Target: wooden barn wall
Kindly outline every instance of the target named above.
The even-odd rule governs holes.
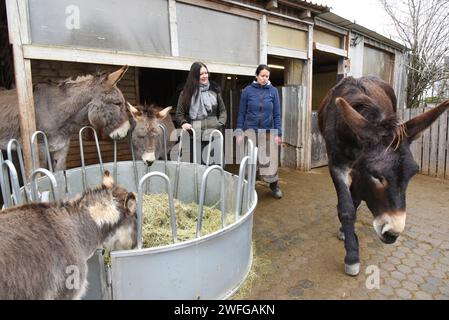
[[[49,80],[56,81],[79,75],[92,74],[98,71],[116,71],[120,66],[88,64],[58,61],[32,60],[32,75],[33,83],[45,82]],[[137,84],[135,68],[130,67],[117,86],[122,92],[126,100],[135,105],[138,99],[137,90]],[[84,143],[85,160],[86,164],[92,164],[99,163],[93,134],[86,130]],[[67,168],[79,167],[81,164],[79,148],[78,133],[72,135],[69,152],[67,159]],[[113,142],[106,137],[99,134],[100,146],[103,162],[113,162]],[[126,137],[117,144],[117,157],[119,161],[131,160],[131,154],[128,145]]]
[[[305,157],[304,149],[305,145],[305,135],[310,133],[305,132],[306,108],[307,87],[301,86],[287,86],[279,88],[281,92],[280,97],[281,97],[282,119],[283,141],[281,151],[281,166],[299,169],[304,165]]]

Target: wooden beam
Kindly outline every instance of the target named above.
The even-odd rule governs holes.
[[[259,55],[259,63],[262,64],[267,64],[268,46],[268,35],[267,26],[268,28],[267,17],[263,15],[259,23],[259,42],[260,46]]]
[[[7,12],[9,33],[13,51],[14,69],[16,89],[18,97],[19,121],[25,169],[25,173],[29,178],[32,168],[32,162],[30,141],[32,135],[36,130],[34,102],[32,86],[31,61],[24,57],[23,48],[23,44],[29,43],[29,35],[27,25],[27,17],[26,8],[24,1],[10,0],[6,0],[6,6]],[[39,167],[37,147],[35,149],[36,166]]]
[[[268,44],[268,54],[274,55],[299,59],[303,59],[303,60],[307,59],[307,52],[299,50],[290,49],[279,47],[273,46],[269,46]]]
[[[191,66],[192,62],[191,58],[155,56],[125,52],[120,52],[108,50],[93,49],[38,45],[24,45],[23,48],[25,58],[32,59],[52,60],[59,61],[77,62],[98,64],[121,65],[127,65],[136,67],[155,68],[175,70],[189,70]],[[254,75],[255,65],[248,65],[224,63],[208,60],[203,60],[207,65],[210,71],[216,73],[224,73],[246,75]]]
[[[177,26],[176,5],[176,1],[174,0],[168,0],[169,10],[169,17],[170,25],[169,23],[170,33],[171,55],[174,56],[179,56],[179,52],[178,31]]]
[[[247,10],[245,5],[240,5],[239,3],[235,3],[227,1],[219,1],[221,2],[206,0],[176,0],[176,2],[189,4],[192,5],[209,9],[228,13],[240,16],[258,20],[261,18],[261,13],[256,12]],[[238,5],[240,7],[235,7]]]
[[[311,146],[312,134],[311,130],[312,114],[312,94],[313,72],[313,26],[309,26],[308,39],[308,49],[307,72],[307,80],[306,84],[307,88],[307,95],[304,126],[303,135],[304,133],[304,140],[303,161],[301,165],[301,170],[305,171],[309,171],[311,168]]]
[[[331,46],[323,44],[317,42],[313,42],[313,48],[317,50],[325,52],[334,54],[339,56],[346,57],[348,56],[348,51]]]

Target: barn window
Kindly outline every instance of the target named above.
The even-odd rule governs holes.
[[[376,75],[391,84],[392,84],[394,68],[394,55],[388,52],[369,46],[365,45],[364,47],[363,70],[363,75]]]
[[[168,8],[166,0],[141,0],[115,1],[112,5],[109,0],[61,0],[57,1],[51,0],[28,0],[31,37],[32,44],[42,44],[115,50],[149,54],[170,55],[170,42]]]
[[[189,5],[177,2],[176,3],[179,46],[179,52],[180,56],[221,62],[251,65],[258,65],[259,35],[259,25],[258,21],[247,18]]]

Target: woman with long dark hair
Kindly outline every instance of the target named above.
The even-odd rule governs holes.
[[[219,130],[223,129],[227,118],[226,108],[221,95],[221,90],[215,82],[209,80],[209,72],[206,65],[200,62],[194,62],[191,67],[186,82],[178,100],[176,114],[175,118],[178,126],[185,130],[200,128],[202,133],[215,129]],[[201,144],[203,150],[206,145],[208,137],[204,136]]]

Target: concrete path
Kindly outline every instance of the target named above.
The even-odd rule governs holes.
[[[285,196],[280,200],[273,199],[264,183],[258,182],[256,187],[259,199],[254,218],[253,234],[255,257],[251,275],[233,299],[449,299],[449,181],[418,175],[413,178],[407,191],[407,216],[406,229],[396,243],[391,245],[384,244],[378,239],[372,226],[372,215],[363,202],[359,209],[356,229],[360,245],[361,271],[358,277],[350,277],[344,274],[344,244],[336,237],[339,226],[336,210],[337,198],[326,166],[306,173],[284,168],[280,170],[280,184]]]

